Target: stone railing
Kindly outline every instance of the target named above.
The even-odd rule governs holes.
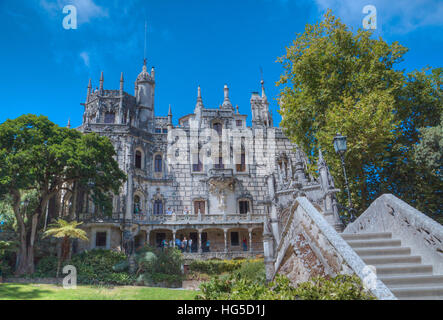
[[[90,223],[120,223],[122,222],[124,218],[124,214],[122,213],[114,213],[111,215],[97,215],[93,213],[81,213],[78,215],[78,219],[85,222]]]
[[[243,259],[252,258],[263,257],[263,251],[232,251],[228,252],[220,251],[215,252],[211,252],[191,253],[183,253],[184,260],[196,260],[219,259],[234,259],[245,258]]]
[[[274,274],[281,273],[288,275],[294,282],[301,282],[309,280],[313,275],[325,275],[334,276],[340,274],[356,274],[364,283],[373,280],[368,290],[379,299],[396,299],[390,290],[379,280],[374,273],[326,220],[323,216],[309,201],[306,197],[298,197],[291,206],[291,213],[282,231],[280,241],[277,246],[275,253]]]
[[[184,223],[200,224],[223,223],[229,223],[246,222],[259,223],[264,222],[266,215],[262,214],[215,214],[165,214],[155,215],[143,212],[143,213],[132,214],[132,219],[126,220],[129,222],[144,224],[157,223],[179,224]],[[124,221],[124,213],[115,213],[109,216],[103,215],[96,215],[92,213],[81,213],[79,216],[79,220],[89,223],[120,223]]]
[[[173,223],[191,223],[195,224],[202,223],[222,223],[226,222],[230,223],[235,222],[264,222],[265,216],[264,214],[168,214],[164,214],[160,215],[147,215],[144,221],[139,219],[138,221],[148,223],[166,223],[164,222]],[[136,221],[135,216],[133,221]]]
[[[433,264],[433,271],[438,274],[443,274],[443,226],[440,224],[391,194],[384,194],[375,200],[363,214],[359,216],[357,220],[347,226],[344,233],[373,232],[391,232],[393,237],[401,240],[402,244],[410,247],[413,254],[421,255],[424,263]]]

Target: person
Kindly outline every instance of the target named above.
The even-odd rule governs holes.
[[[166,245],[166,241],[164,238],[161,242],[161,246],[162,250],[165,248],[167,244]]]
[[[184,237],[182,243],[182,252],[186,252],[187,250],[187,241],[186,237]]]
[[[192,253],[192,245],[193,241],[191,237],[188,241],[189,252]]]
[[[243,242],[242,240],[243,244],[243,251],[247,251],[247,242],[246,238],[243,238]]]
[[[170,207],[169,206],[166,212],[167,215],[172,215],[172,212]]]
[[[186,215],[190,214],[189,213],[189,210],[187,206],[186,208],[185,206],[183,214]]]
[[[209,238],[206,242],[206,248],[207,252],[210,252],[210,242]]]
[[[181,244],[182,246],[181,241],[179,238],[178,238],[176,238],[176,246],[180,251],[181,249]]]

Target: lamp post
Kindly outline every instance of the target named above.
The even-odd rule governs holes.
[[[336,153],[340,156],[343,173],[344,174],[345,184],[346,189],[348,198],[348,210],[350,211],[351,215],[351,220],[354,219],[352,202],[349,189],[348,181],[345,167],[344,158],[344,154],[346,153],[347,149],[347,137],[343,136],[338,133],[334,136],[333,142],[334,148]]]

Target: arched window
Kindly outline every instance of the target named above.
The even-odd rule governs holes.
[[[236,164],[236,171],[239,172],[245,172],[246,170],[246,157],[244,145],[241,146],[240,163],[239,163]]]
[[[162,172],[162,156],[160,155],[156,155],[154,159],[154,168],[155,172]]]
[[[104,116],[104,123],[109,124],[113,124],[115,121],[115,113],[113,112],[106,112]]]
[[[213,123],[213,128],[218,134],[220,137],[222,134],[222,124],[220,122],[217,122]]]
[[[142,163],[142,154],[138,149],[135,154],[135,166],[136,168],[141,169]]]
[[[163,204],[162,200],[155,200],[154,203],[154,215],[158,215],[163,214]]]
[[[139,196],[137,195],[135,195],[134,198],[134,213],[137,214],[141,212],[141,201]]]

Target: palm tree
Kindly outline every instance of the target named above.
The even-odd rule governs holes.
[[[61,246],[61,255],[60,253],[57,269],[57,273],[56,277],[58,278],[61,264],[69,255],[70,251],[70,239],[74,238],[87,241],[88,239],[84,230],[76,228],[83,223],[74,221],[70,222],[62,219],[58,219],[55,224],[49,225],[50,229],[44,232],[44,237],[51,236],[62,239]]]

